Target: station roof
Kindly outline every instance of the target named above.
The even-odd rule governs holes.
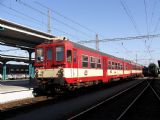
[[[2,62],[7,61],[5,62],[11,61],[22,62],[29,63],[29,58],[28,57],[14,56],[10,55],[6,55],[0,54],[0,62]],[[34,61],[33,57],[31,61],[33,62]]]
[[[0,18],[0,44],[1,44],[14,47],[18,47],[22,49],[28,49],[26,50],[30,49],[32,50],[35,46],[45,41],[51,40],[51,39],[55,37],[56,36],[54,36],[50,34],[35,30],[25,26],[23,26],[19,24],[14,23]]]

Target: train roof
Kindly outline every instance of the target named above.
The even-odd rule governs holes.
[[[96,50],[85,46],[74,42],[70,41],[74,46],[74,47],[82,49],[87,50],[100,54],[100,55],[109,56],[109,57],[121,60],[128,62],[132,62],[131,61],[123,59],[124,58],[119,58],[109,54],[102,52]]]
[[[130,60],[127,60],[122,58],[116,57],[112,55],[102,52],[96,50],[85,46],[71,41],[70,42],[77,48],[88,50],[94,52],[95,52],[102,55],[111,57],[112,58],[118,59],[123,61],[132,63],[133,65],[133,63],[139,66],[143,66]]]
[[[97,53],[104,56],[108,56],[112,58],[118,59],[129,63],[135,64],[141,66],[143,66],[130,60],[127,60],[123,58],[116,57],[112,55],[102,52],[96,50],[85,46],[74,42],[69,40],[64,37],[62,37],[58,38],[60,37],[52,39],[52,42],[51,41],[48,43],[51,43],[56,42],[54,41],[59,42],[65,42],[63,41],[68,42],[69,42],[74,45],[74,47],[86,50]]]

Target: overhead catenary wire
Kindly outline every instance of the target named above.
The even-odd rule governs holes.
[[[5,5],[5,4],[0,3],[1,6],[5,7],[5,8],[9,9],[21,15],[24,16],[24,17],[22,17],[23,19],[29,19],[32,20],[32,22],[36,23],[36,24],[41,24],[42,25],[43,24],[43,25],[47,25],[47,23],[45,23],[35,18],[25,14],[22,12],[19,11],[11,7]],[[52,26],[52,28],[54,28],[54,30],[56,30],[56,31],[66,34],[67,35],[71,36],[76,38],[76,36],[71,34],[63,31],[57,28]],[[13,16],[15,16],[19,18],[20,16],[15,15],[9,12],[4,10],[2,10],[5,11],[5,13],[6,13]],[[25,18],[24,17],[25,17]]]
[[[147,36],[149,33],[149,29],[148,18],[147,9],[146,0],[144,0],[145,13],[145,18],[147,29]]]
[[[48,7],[43,4],[39,3],[41,2],[35,1],[33,2],[44,8],[49,9],[56,14],[71,22],[79,26],[84,29],[86,29],[86,30],[91,32],[95,34],[97,33],[93,30],[92,30],[89,28],[81,24],[76,21],[69,18],[63,15],[59,12],[52,9]]]
[[[54,20],[59,23],[77,32],[78,32],[83,35],[89,38],[91,37],[91,36],[80,30],[76,28],[75,28],[72,26],[56,18],[51,16],[51,19]],[[40,10],[36,8],[35,8],[28,4],[24,2],[21,1],[17,2],[25,6],[26,7],[27,7],[45,16],[46,16],[48,15],[44,12],[43,12]]]
[[[124,1],[125,0],[120,0],[120,2],[125,12],[129,18],[131,22],[134,27],[134,28],[139,35],[141,35],[140,31],[139,30],[133,17],[130,10],[127,5]],[[147,50],[149,55],[150,55],[151,58],[152,56],[148,47],[146,44],[146,39],[144,45],[145,46]],[[149,34],[148,31],[147,34]],[[147,10],[146,11],[147,13]],[[147,21],[147,23],[148,23],[148,22]],[[148,38],[147,37],[147,39],[148,39]]]
[[[160,21],[160,15],[156,23],[153,33],[156,33],[158,29]],[[158,0],[159,2],[160,4],[160,0]]]
[[[124,1],[120,0],[120,2],[125,12],[129,18],[129,19],[134,27],[134,28],[139,35],[141,35],[141,34],[134,19],[129,8],[128,7],[125,1],[123,0]],[[146,50],[147,49],[148,49],[146,45],[145,43]]]
[[[136,32],[140,35],[141,34],[139,28],[138,28],[133,16],[131,12],[131,11],[127,5],[125,1],[120,0],[121,5],[123,8],[125,12],[129,18],[129,19],[133,26]]]
[[[146,0],[144,0],[145,13],[145,17],[147,29],[147,35],[149,35],[149,29],[148,26],[149,28],[148,24],[148,20],[147,7]],[[150,51],[150,47],[151,43],[148,47],[146,44],[146,40],[145,39],[145,43],[146,49],[147,49],[149,54],[152,59],[153,57]],[[148,36],[147,38],[148,42],[150,40]]]
[[[129,21],[134,21],[133,24],[134,22],[137,29],[138,27],[136,24],[134,19],[132,15],[130,15],[131,17],[132,20]],[[148,48],[150,47],[146,46],[147,49],[150,49]],[[129,9],[130,12],[127,12],[130,14],[131,12]],[[64,30],[63,33],[65,34]],[[20,2],[21,2],[21,1],[20,0]],[[22,0],[22,2],[23,2],[23,1]],[[128,7],[127,8],[128,10]],[[44,13],[44,12],[43,11],[43,13]],[[45,14],[46,14],[46,13],[45,12]],[[63,15],[62,14],[62,16],[63,16]],[[64,15],[64,17],[65,17],[65,16]],[[35,21],[36,23],[36,20]],[[38,23],[38,22],[37,21],[37,23]],[[58,30],[57,29],[57,31],[58,31]]]
[[[149,38],[153,38],[160,37],[160,34],[155,34],[153,35],[145,35],[137,36],[129,37],[115,38],[101,39],[99,39],[99,42],[111,42],[109,41],[113,42],[118,41],[122,41],[135,40],[140,40],[145,39],[149,37]],[[89,40],[85,41],[78,41],[78,43],[92,43],[96,41],[97,40]]]
[[[150,27],[149,28],[149,32],[152,33],[152,26],[151,28],[152,24],[153,18],[155,14],[155,10],[157,5],[157,0],[154,0],[153,6],[152,9],[151,16],[150,23],[148,23]],[[149,45],[149,49],[152,45],[152,43],[153,39],[151,39],[151,41]],[[154,29],[153,33],[155,34],[156,32]],[[156,27],[155,28],[156,30]]]
[[[152,25],[153,19],[155,15],[155,10],[157,6],[157,0],[155,0],[153,4],[151,16],[150,23],[149,21],[150,26],[153,26]],[[150,27],[150,31],[152,31],[151,27]],[[153,31],[153,33],[154,33],[154,32]]]
[[[73,23],[74,24],[75,24],[88,31],[94,33],[95,36],[96,33],[98,33],[93,30],[83,25],[78,22],[63,15],[61,13],[54,10],[40,3],[41,2],[34,1],[34,3],[42,7],[48,9],[46,10],[50,9],[51,11],[52,12],[64,18],[64,19],[69,21]],[[78,30],[80,29],[75,28],[72,26],[68,24],[67,24],[64,22],[55,18],[56,17],[51,17],[53,21],[54,20],[58,22],[71,29],[77,32],[78,32],[83,35],[89,38],[94,37],[92,36],[91,36],[82,31]],[[33,10],[38,12],[43,15],[45,15],[47,14],[41,11],[26,3],[21,1],[18,1],[19,3],[24,5],[25,6],[31,8],[29,9],[33,9]],[[99,32],[98,34],[101,36],[102,36]]]
[[[13,16],[17,18],[21,18],[25,20],[26,20],[26,19],[35,23],[37,24],[40,23],[36,21],[26,16],[25,17],[23,13],[23,16],[20,16],[16,14],[13,14],[13,13],[3,9],[0,11],[2,11],[7,14],[11,16]],[[0,3],[0,6],[8,9],[11,10],[11,9],[3,4]],[[14,11],[14,12],[18,13],[15,11]],[[20,14],[19,12],[18,14]],[[12,9],[12,11],[13,11],[13,10]],[[22,14],[21,13],[21,15],[22,15]],[[32,26],[33,28],[33,25]],[[35,26],[34,25],[34,27],[35,27]]]
[[[127,5],[124,1],[120,0],[120,2],[125,12],[129,18],[129,19],[133,25],[134,28],[138,34],[141,34],[139,29],[138,28],[136,23],[132,15],[130,10]]]

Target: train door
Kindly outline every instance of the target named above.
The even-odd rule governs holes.
[[[74,77],[77,77],[78,79],[78,66],[79,68],[78,60],[77,49],[73,49],[73,73]]]
[[[72,79],[73,75],[73,50],[71,49],[67,49],[67,55],[66,53],[67,57],[67,60],[66,58],[67,63],[67,67],[69,72],[69,75]]]
[[[123,60],[122,65],[123,75],[123,79],[125,76],[125,64]]]
[[[45,59],[46,57],[45,62],[45,66],[47,69],[51,69],[53,64],[53,47],[47,47],[46,50],[46,54],[45,54],[46,56]]]
[[[77,49],[75,49],[69,50],[68,48],[67,53],[67,61],[68,67],[70,72],[69,73],[71,78],[76,78],[77,78],[77,79],[75,79],[75,83],[78,79],[78,73],[79,61],[78,60]]]
[[[107,59],[105,58],[103,58],[103,79],[106,83],[108,81],[107,78]]]

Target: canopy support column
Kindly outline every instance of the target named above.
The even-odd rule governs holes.
[[[2,66],[3,65],[2,78],[2,80],[6,80],[6,65],[7,61],[3,61],[2,64],[3,62]]]
[[[33,74],[34,72],[33,73],[32,62],[31,56],[33,52],[34,51],[28,50],[29,56],[29,83],[31,83],[31,81],[34,76]]]

